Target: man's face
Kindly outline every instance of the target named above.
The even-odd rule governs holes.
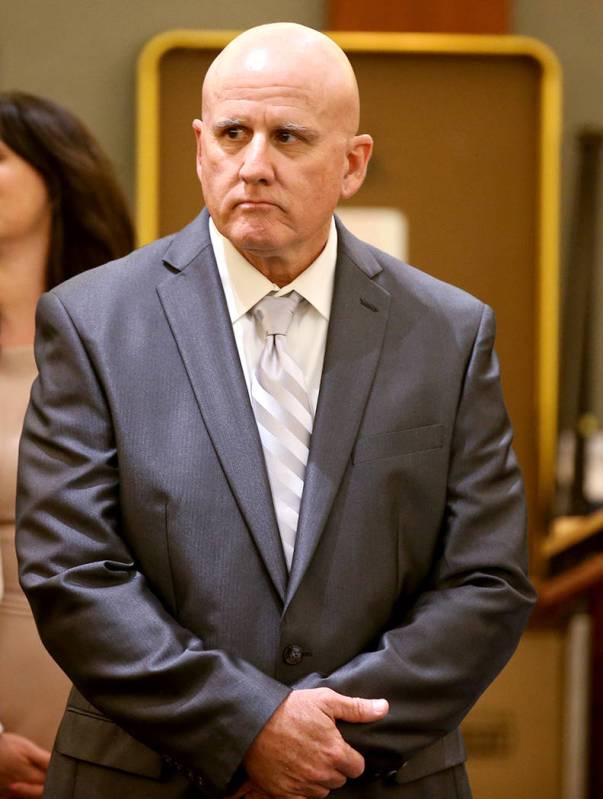
[[[231,67],[209,91],[205,101],[203,123],[195,122],[198,145],[198,172],[207,206],[217,228],[253,263],[269,258],[295,259],[306,266],[317,256],[325,243],[332,213],[340,197],[346,194],[346,174],[349,170],[348,151],[351,138],[338,124],[335,100],[330,104],[327,91],[316,78],[316,68],[303,73],[290,67],[267,68],[265,50],[253,50],[239,67]]]

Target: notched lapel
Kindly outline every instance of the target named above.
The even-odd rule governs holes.
[[[162,305],[182,358],[207,429],[233,493],[246,520],[278,593],[284,599],[287,574],[259,437],[244,379],[222,288],[209,239],[206,233],[207,242],[185,267],[162,282],[157,289]]]
[[[380,270],[372,256],[368,255],[369,263],[360,268],[344,248],[340,248],[321,385],[305,478],[295,550],[285,604],[286,608],[300,585],[320,538],[352,451],[378,363],[389,312],[390,295],[370,278]]]

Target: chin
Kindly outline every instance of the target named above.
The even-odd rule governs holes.
[[[237,249],[242,250],[265,252],[273,251],[279,248],[279,243],[270,230],[253,228],[251,229],[247,226],[237,226],[230,228],[226,228],[225,235]]]

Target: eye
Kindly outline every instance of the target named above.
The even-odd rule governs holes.
[[[230,140],[235,141],[241,138],[242,132],[241,127],[232,127],[226,128],[225,132],[225,136]]]
[[[290,131],[286,130],[279,130],[276,134],[276,138],[278,142],[283,143],[289,143],[297,140],[297,136]]]

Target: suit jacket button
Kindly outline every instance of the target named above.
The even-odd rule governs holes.
[[[291,644],[286,647],[283,652],[283,661],[289,665],[298,665],[303,659],[303,653],[302,649],[299,645],[295,644]]]

